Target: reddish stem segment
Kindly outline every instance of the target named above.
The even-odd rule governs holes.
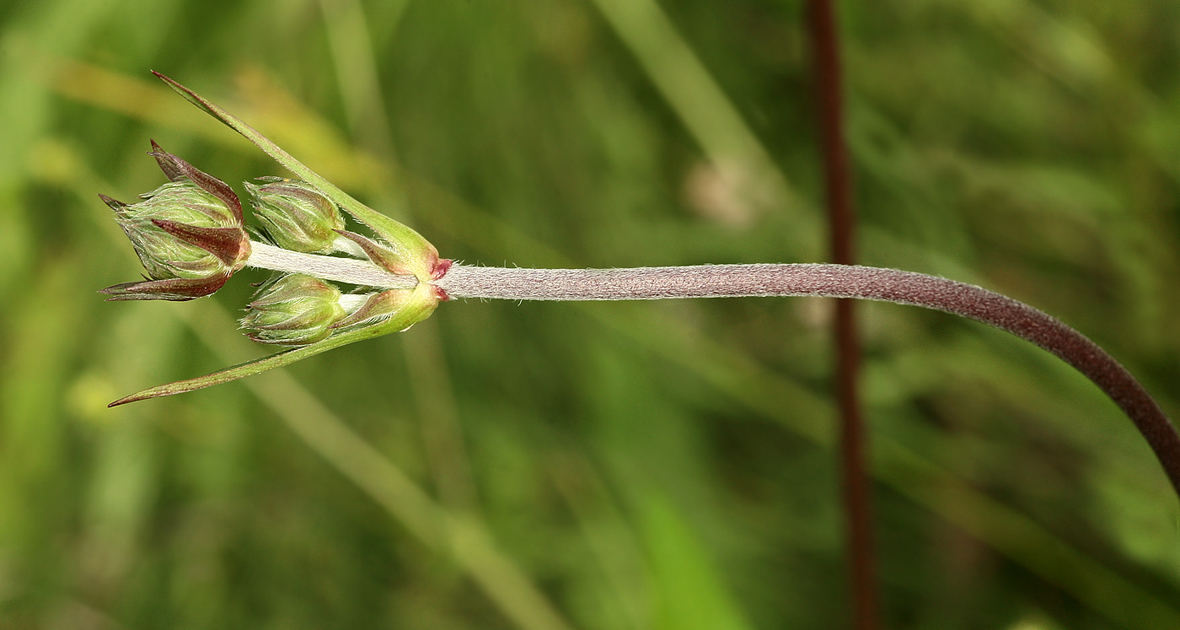
[[[854,300],[837,300],[834,326],[837,358],[836,365],[836,390],[841,419],[840,458],[843,480],[843,494],[847,524],[847,543],[855,629],[872,630],[879,627],[879,600],[873,532],[870,483],[866,468],[866,432],[859,399],[860,348],[856,325]],[[835,17],[831,0],[811,0],[808,7],[809,29],[811,33],[813,69],[818,107],[832,258],[836,264],[855,264],[854,230],[855,224],[851,165],[845,140],[842,74]]]
[[[1111,356],[1079,332],[1051,316],[1021,302],[977,286],[928,275],[892,269],[828,264],[756,264],[616,269],[536,269],[454,266],[436,283],[452,297],[522,300],[611,300],[767,296],[806,296],[865,299],[920,306],[970,318],[1010,332],[1053,353],[1091,379],[1126,413],[1150,445],[1180,497],[1180,435],[1159,406],[1136,379]]]

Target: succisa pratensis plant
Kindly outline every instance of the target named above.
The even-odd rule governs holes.
[[[196,390],[263,372],[354,342],[404,330],[430,316],[440,302],[461,298],[528,300],[628,300],[770,296],[804,296],[865,299],[920,306],[967,317],[1007,331],[1051,352],[1090,378],[1127,414],[1151,447],[1180,496],[1180,434],[1147,390],[1116,360],[1081,333],[1040,310],[984,288],[939,277],[893,269],[831,264],[756,264],[606,269],[534,269],[482,267],[453,264],[416,232],[357,201],[307,167],[239,119],[166,76],[153,73],[192,103],[247,138],[300,179],[260,178],[262,185],[246,184],[259,228],[246,229],[239,199],[229,186],[152,143],[154,156],[169,182],[132,205],[101,196],[129,237],[147,272],[147,280],[104,288],[111,300],[189,300],[213,294],[245,265],[280,272],[261,287],[240,324],[254,341],[290,347],[282,352],[196,378],[153,387],[112,402],[111,406]],[[370,237],[346,229],[342,211],[372,232]],[[336,284],[354,287],[345,293]]]

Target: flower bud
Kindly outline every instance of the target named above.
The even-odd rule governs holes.
[[[337,206],[320,191],[306,182],[273,177],[259,178],[268,183],[258,186],[247,182],[245,186],[253,199],[254,214],[262,224],[267,235],[276,245],[285,249],[309,253],[330,253],[338,250],[339,235],[335,232],[344,228],[344,220]]]
[[[338,288],[314,277],[302,274],[287,274],[260,289],[258,297],[249,306],[249,312],[241,321],[241,326],[252,340],[264,343],[287,345],[306,345],[323,339],[330,335],[335,324],[343,320],[347,313],[341,301],[342,295]]]
[[[103,195],[99,197],[115,211],[117,221],[129,238],[148,275],[148,281],[120,284],[101,290],[115,300],[149,299],[188,300],[212,294],[224,284],[233,273],[243,267],[250,254],[250,240],[244,229],[240,201],[225,183],[196,169],[180,158],[162,151],[153,140],[153,155],[170,182],[142,196],[139,203],[127,204]]]

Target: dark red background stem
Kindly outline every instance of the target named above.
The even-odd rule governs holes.
[[[843,486],[843,499],[847,521],[847,544],[852,595],[854,603],[854,627],[860,630],[872,630],[878,627],[878,590],[876,578],[870,485],[866,469],[866,432],[860,406],[858,390],[860,353],[855,314],[855,301],[842,299],[836,302],[834,325],[837,358],[836,367],[836,391],[841,418],[840,452]],[[829,224],[832,261],[838,264],[855,264],[854,230],[855,219],[851,168],[844,131],[843,89],[836,20],[831,0],[811,0],[808,10],[812,44],[813,72],[816,90]]]

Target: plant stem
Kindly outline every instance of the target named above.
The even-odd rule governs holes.
[[[1092,380],[1126,413],[1152,448],[1174,488],[1180,497],[1180,434],[1140,383],[1110,355],[1075,329],[1033,307],[981,287],[929,275],[893,269],[829,264],[749,264],[617,269],[536,269],[454,266],[436,284],[452,298],[477,298],[523,300],[620,300],[768,296],[805,296],[864,299],[919,306],[967,317],[1007,331],[1052,352]]]
[[[251,241],[251,255],[247,262],[248,266],[283,272],[308,274],[322,279],[364,286],[375,286],[385,288],[399,288],[410,289],[418,284],[414,276],[393,274],[366,260],[301,253],[288,250],[257,241]]]
[[[919,306],[971,318],[1009,332],[1054,353],[1093,381],[1126,413],[1150,445],[1179,497],[1180,493],[1180,434],[1143,386],[1111,356],[1079,332],[1047,314],[1021,302],[974,285],[918,273],[885,268],[830,264],[751,264],[611,269],[539,269],[480,267],[455,264],[433,285],[445,291],[449,298],[475,298],[516,300],[589,301],[691,298],[801,296],[863,299]],[[370,262],[357,259],[273,251],[279,249],[262,243],[252,243],[251,266],[289,272],[307,273],[328,280],[384,288],[412,288],[418,284],[414,277],[390,274]]]
[[[834,325],[837,357],[836,368],[836,390],[841,419],[840,460],[842,470],[850,585],[852,593],[854,627],[860,630],[874,630],[879,627],[879,588],[877,584],[870,483],[866,469],[866,431],[859,398],[860,347],[853,300],[839,299],[836,303]],[[855,222],[851,164],[845,139],[843,86],[837,24],[832,0],[811,0],[807,9],[812,48],[812,65],[818,106],[832,262],[847,265],[855,264],[854,232]]]

